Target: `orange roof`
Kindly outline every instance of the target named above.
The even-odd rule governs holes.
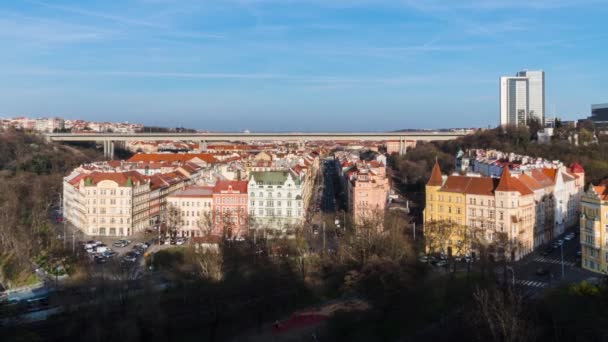
[[[200,159],[208,163],[215,163],[218,161],[211,154],[205,153],[154,153],[148,154],[142,153],[138,153],[131,157],[128,161],[131,162],[186,162],[196,158]]]
[[[595,192],[602,201],[604,201],[608,200],[608,180],[603,180],[600,184],[596,185],[592,185]]]
[[[533,194],[533,191],[526,186],[518,179],[511,176],[508,166],[504,166],[502,174],[500,178],[499,183],[495,190],[495,191],[514,192],[518,192],[522,195],[526,195]]]
[[[247,191],[248,181],[231,181],[219,180],[221,181],[217,181],[213,189],[214,194],[229,190],[241,192],[239,193],[243,194],[247,194]]]
[[[460,176],[448,176],[446,182],[442,185],[441,191],[453,192],[460,193],[465,193],[466,190],[472,177]]]
[[[557,169],[555,169],[543,168],[542,171],[544,174],[552,180],[556,180],[555,179],[557,173]]]
[[[541,170],[537,169],[534,169],[530,171],[530,176],[536,180],[541,186],[546,187],[554,185],[554,180],[547,175]]]
[[[522,183],[532,190],[538,190],[544,188],[544,186],[534,178],[526,174],[521,174],[518,178]]]
[[[428,182],[427,183],[428,186],[441,186],[443,182],[442,180],[442,176],[440,168],[438,163],[436,159],[434,166],[432,170],[431,176]]]
[[[479,195],[494,196],[494,190],[498,183],[498,179],[489,177],[469,177],[470,181],[466,190],[467,194],[475,195]]]

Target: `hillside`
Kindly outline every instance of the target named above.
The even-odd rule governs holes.
[[[12,130],[0,131],[0,278],[5,285],[10,282],[16,285],[29,279],[30,259],[53,247],[54,240],[49,216],[51,208],[58,205],[62,179],[72,168],[84,162],[102,158],[96,149],[61,145],[46,142],[40,135]]]

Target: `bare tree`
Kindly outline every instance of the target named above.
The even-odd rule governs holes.
[[[527,307],[525,305],[522,297],[509,288],[503,290],[493,290],[479,289],[475,291],[473,295],[475,307],[472,317],[472,321],[481,329],[480,333],[485,331],[489,336],[480,336],[480,340],[487,340],[487,337],[494,341],[513,342],[522,342],[534,340],[533,329],[529,321],[525,315]]]

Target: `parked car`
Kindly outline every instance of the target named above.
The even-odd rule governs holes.
[[[98,253],[103,253],[109,250],[107,246],[102,244],[95,247],[95,252]]]
[[[541,267],[540,267],[536,270],[535,274],[538,276],[545,276],[549,274],[549,273],[548,269]]]
[[[176,239],[176,245],[182,245],[186,242],[185,238],[180,238],[182,237]]]
[[[96,255],[95,255],[93,259],[96,263],[101,264],[106,263],[107,261],[106,257],[100,254]]]
[[[84,245],[84,248],[85,250],[92,249],[96,247],[98,243],[96,241],[90,240],[91,241],[87,241]]]
[[[564,237],[564,240],[569,241],[573,239],[573,236],[568,235]]]
[[[561,239],[557,241],[558,246],[559,246],[563,245],[564,241],[564,240]]]
[[[440,267],[446,267],[448,264],[447,260],[440,260],[435,263],[435,266]]]
[[[110,249],[109,249],[107,250],[100,255],[104,256],[106,258],[111,258],[115,256],[118,253]]]
[[[130,240],[122,239],[121,240],[115,241],[113,244],[114,247],[124,247],[128,246],[131,242]]]
[[[137,258],[138,255],[132,252],[128,252],[123,258],[124,261],[127,262],[134,262],[138,259]]]

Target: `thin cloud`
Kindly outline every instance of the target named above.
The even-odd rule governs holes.
[[[23,0],[32,4],[42,6],[48,8],[81,15],[97,18],[110,21],[121,24],[128,25],[151,27],[159,27],[159,25],[155,23],[146,21],[128,18],[105,13],[97,11],[92,11],[83,9],[76,7],[60,5],[34,0]]]

